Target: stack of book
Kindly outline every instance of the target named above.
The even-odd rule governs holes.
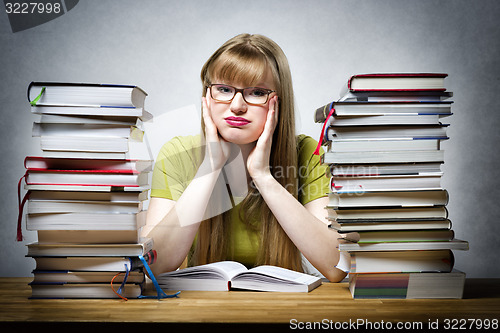
[[[149,177],[153,162],[144,134],[142,122],[153,118],[144,108],[146,93],[138,87],[128,86],[69,83],[42,83],[32,82],[27,89],[32,112],[41,116],[33,125],[33,137],[40,138],[41,154],[37,156],[28,156],[25,160],[26,172],[25,176],[26,230],[37,231],[38,241],[28,245],[28,257],[33,257],[36,262],[36,267],[31,285],[33,298],[89,298],[140,297],[145,279],[144,258],[154,259],[153,240],[140,238],[140,229],[145,224],[146,212],[142,207],[148,197]],[[18,239],[22,239],[20,223],[18,229]],[[111,281],[122,285],[115,290]]]
[[[453,250],[468,250],[468,242],[455,239],[447,211],[448,194],[441,184],[441,166],[444,162],[444,152],[441,145],[442,141],[447,139],[447,125],[442,123],[451,113],[451,93],[444,88],[445,74],[403,74],[368,74],[351,76],[340,99],[316,110],[315,122],[324,122],[321,142],[326,148],[322,160],[328,166],[327,177],[331,178],[328,211],[331,228],[343,235],[339,249],[350,253],[351,263],[349,278],[350,289],[354,298],[462,298],[465,273],[454,270]]]

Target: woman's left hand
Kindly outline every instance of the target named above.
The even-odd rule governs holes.
[[[247,161],[247,167],[250,177],[255,180],[257,178],[264,176],[271,175],[269,162],[272,144],[273,134],[278,122],[278,97],[274,96],[269,103],[269,109],[264,129],[262,133],[257,141],[256,145],[249,155]]]

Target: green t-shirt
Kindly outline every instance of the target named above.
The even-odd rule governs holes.
[[[195,175],[202,160],[201,135],[191,136],[175,137],[164,145],[160,150],[153,173],[151,196],[174,200],[178,200]],[[318,142],[306,135],[299,135],[297,138],[299,187],[298,200],[304,205],[309,202],[327,195],[329,186],[329,179],[325,176],[326,166],[321,164],[319,156],[313,154]],[[238,261],[248,266],[254,266],[260,243],[260,236],[258,231],[248,230],[239,217],[239,204],[231,209],[232,222],[231,235],[232,239],[230,253],[233,253],[233,257],[227,259]]]

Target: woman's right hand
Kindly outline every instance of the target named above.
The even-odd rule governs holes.
[[[232,143],[229,142],[220,137],[216,126],[212,119],[209,105],[206,97],[202,97],[202,113],[205,129],[205,155],[203,163],[204,163],[210,166],[212,171],[219,170],[224,166],[230,156]]]

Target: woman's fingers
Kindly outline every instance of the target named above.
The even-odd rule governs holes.
[[[217,140],[217,129],[211,117],[211,116],[207,102],[207,100],[204,96],[202,99],[202,114],[204,122],[207,141],[208,142],[218,141]]]
[[[272,137],[278,121],[278,107],[277,96],[276,96],[271,99],[269,106],[269,110],[267,116],[266,122],[263,133],[262,132],[261,138],[266,142],[272,140]]]
[[[228,158],[230,154],[231,150],[231,144],[220,137],[216,126],[212,119],[208,102],[207,98],[203,97],[202,100],[202,114],[204,122],[205,128],[205,136],[206,144],[205,153],[205,157],[210,164],[213,171],[220,168],[224,165]]]
[[[274,97],[269,104],[269,108],[263,132],[257,141],[256,147],[253,150],[247,160],[247,167],[251,177],[253,178],[270,172],[269,163],[273,134],[277,125],[278,113],[277,97]]]

